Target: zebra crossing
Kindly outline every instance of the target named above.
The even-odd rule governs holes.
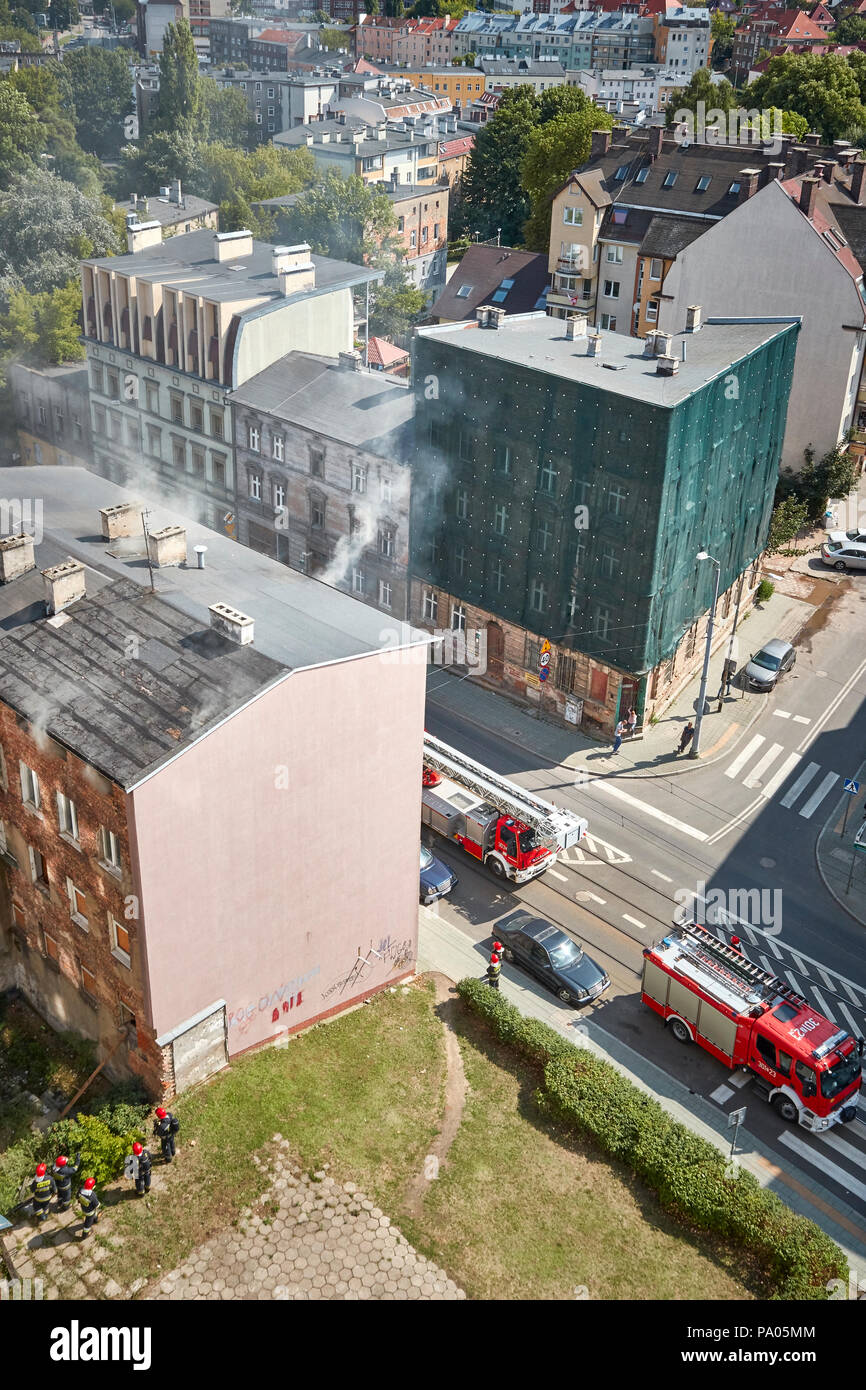
[[[824,771],[819,763],[809,761],[802,768],[803,756],[798,752],[787,753],[783,745],[774,742],[765,748],[768,739],[763,735],[755,735],[737,755],[725,770],[725,776],[732,780],[740,780],[745,787],[759,791],[763,799],[770,799],[798,769],[799,775],[778,802],[783,808],[797,811],[802,818],[809,820],[840,780],[840,773]]]

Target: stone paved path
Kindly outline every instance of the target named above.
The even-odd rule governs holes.
[[[272,1153],[260,1164],[264,1180],[262,1198],[255,1208],[243,1212],[239,1230],[227,1232],[193,1252],[187,1261],[142,1297],[158,1299],[292,1300],[301,1299],[454,1300],[466,1297],[445,1272],[416,1252],[390,1221],[353,1183],[339,1184],[323,1170],[310,1178],[291,1159],[289,1141],[275,1134]]]

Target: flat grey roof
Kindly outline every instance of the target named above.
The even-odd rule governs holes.
[[[799,320],[748,320],[717,322],[707,320],[697,333],[677,333],[671,337],[671,351],[681,359],[684,344],[688,354],[675,376],[657,375],[655,359],[643,357],[644,341],[622,334],[602,330],[600,355],[589,357],[587,339],[567,340],[564,321],[539,313],[506,317],[499,330],[485,329],[473,323],[446,324],[417,330],[417,337],[442,339],[457,350],[489,357],[660,407],[671,408]]]
[[[135,275],[140,279],[169,282],[177,287],[213,300],[237,300],[250,295],[272,295],[277,299],[283,298],[279,280],[272,272],[273,244],[254,240],[252,254],[220,263],[214,257],[214,231],[203,229],[179,235],[135,253],[106,258],[88,259],[84,264]],[[301,297],[323,289],[336,289],[365,283],[380,276],[382,272],[312,254],[311,258],[316,270],[316,289],[299,291]]]
[[[189,566],[154,570],[156,597],[180,617],[159,617],[162,623],[179,622],[181,635],[210,629],[209,605],[222,601],[256,620],[253,651],[272,665],[255,664],[256,690],[282,668],[298,669],[349,659],[396,646],[426,646],[432,638],[313,578],[304,575],[179,515],[147,496],[146,488],[122,488],[84,469],[56,466],[0,468],[0,496],[19,497],[24,481],[30,496],[42,499],[44,540],[36,549],[40,569],[71,556],[85,564],[87,589],[98,598],[108,580],[129,580],[149,596],[150,582],[142,541],[137,536],[110,544],[101,538],[99,508],[137,500],[149,510],[148,526],[153,531],[172,524],[185,527]],[[0,628],[14,637],[23,630],[16,623],[32,621],[43,594],[39,570],[0,588]],[[137,633],[133,615],[151,611],[133,604],[118,631]],[[193,547],[207,545],[206,569],[197,569]],[[231,702],[233,685],[218,701],[222,714],[243,701]],[[164,756],[175,753],[182,742],[172,735]],[[250,650],[229,645],[231,651],[243,655]],[[56,737],[72,746],[55,724]],[[48,632],[69,633],[68,624]],[[0,696],[9,687],[0,679]],[[43,684],[43,697],[54,688]],[[121,781],[120,772],[104,769]]]
[[[380,372],[356,371],[341,367],[335,359],[294,351],[247,381],[232,394],[236,404],[245,405],[378,455],[401,461],[405,456],[405,446],[414,415],[414,397],[409,387]]]

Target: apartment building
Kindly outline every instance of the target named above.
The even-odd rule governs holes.
[[[38,368],[20,363],[9,363],[7,374],[17,431],[20,460],[23,465],[69,465],[90,466],[92,450],[87,367],[79,363],[45,368]]]
[[[538,14],[526,12],[518,16],[472,12],[459,20],[454,37],[454,56],[475,52],[479,64],[482,58],[503,59],[558,60],[565,69],[622,68],[655,61],[655,16],[624,8],[612,13],[586,11],[567,14]]]
[[[390,18],[378,15],[365,15],[355,29],[355,51],[357,55],[374,61],[412,68],[418,65],[438,65],[450,62],[455,53],[455,38],[458,22],[449,16],[422,19]]]
[[[439,179],[438,150],[441,134],[439,123],[429,119],[406,120],[390,125],[384,122],[369,126],[365,120],[342,113],[337,116],[275,135],[273,143],[290,148],[309,148],[321,169],[337,169],[345,178],[357,174],[367,183],[385,182],[403,185],[434,185]]]
[[[279,133],[297,126],[322,119],[339,89],[339,75],[335,69],[331,75],[295,72],[264,72],[236,71],[233,67],[213,71],[211,75],[220,87],[237,89],[245,96],[249,109],[251,126],[255,127],[259,143],[268,143]]]
[[[376,610],[205,529],[189,525],[137,491],[135,497],[85,470],[41,468],[31,478],[44,502],[44,539],[19,534],[0,541],[0,987],[17,987],[52,1025],[93,1039],[111,1075],[140,1077],[154,1098],[164,1099],[220,1069],[230,1058],[359,1002],[414,969],[417,937],[418,837],[426,641]],[[367,820],[345,794],[345,767],[364,778]],[[21,470],[8,469],[0,480],[7,495],[18,490]],[[154,576],[153,592],[144,555],[143,510]],[[198,546],[207,568],[191,562]]]
[[[149,475],[175,502],[177,508],[215,528],[230,524],[235,491],[234,448],[228,397],[242,383],[290,351],[316,349],[335,355],[353,346],[353,293],[380,273],[309,254],[309,246],[279,247],[255,241],[248,230],[230,233],[193,232],[163,241],[158,222],[130,227],[128,255],[82,262],[83,324],[90,383],[94,470],[118,482]]]
[[[566,85],[566,69],[557,58],[545,57],[537,59],[523,58],[514,59],[482,57],[477,62],[486,80],[486,90],[501,91],[520,86],[531,86],[537,94],[555,87]]]
[[[609,69],[569,71],[567,75],[567,85],[578,87],[601,108],[620,112],[624,105],[634,105],[639,112],[658,113],[665,111],[676,87],[683,85],[682,77],[657,64],[650,64],[645,66],[622,69]]]
[[[409,500],[414,397],[407,384],[363,369],[359,353],[351,352],[336,359],[295,352],[248,381],[233,396],[233,409],[238,448],[238,538],[249,546],[402,620],[408,617]]]
[[[412,187],[405,185],[391,186],[385,185],[384,189],[391,203],[397,222],[397,239],[405,255],[404,265],[415,286],[434,296],[444,287],[446,280],[449,206],[450,188],[446,185]]]
[[[213,18],[209,26],[210,60],[215,67],[244,65],[257,72],[287,72],[298,62],[308,61],[321,54],[315,30],[304,29],[290,30],[269,28],[260,20],[230,18]]]
[[[589,332],[584,315],[565,325],[541,312],[506,318],[500,308],[479,310],[479,322],[418,329],[414,343],[417,445],[425,468],[413,481],[410,616],[428,627],[487,632],[487,682],[557,718],[607,736],[632,704],[643,720],[658,712],[699,667],[713,575],[695,559],[710,543],[721,566],[718,642],[722,642],[740,596],[740,611],[752,600],[772,510],[799,321],[702,321],[698,308],[690,314],[688,331],[648,338],[644,345],[621,333]],[[552,643],[551,677],[542,690],[538,675],[542,640]],[[426,399],[423,384],[433,378],[451,383],[436,399]],[[737,396],[730,390],[730,372],[736,373]]]
[[[391,77],[374,77],[360,74],[341,79],[339,95],[330,102],[330,110],[334,115],[345,114],[374,125],[384,121],[395,123],[406,118],[413,119],[448,115],[451,107],[447,97],[413,87],[408,81]]]
[[[731,57],[731,76],[734,81],[744,82],[757,61],[759,53],[764,50],[771,54],[778,51],[795,52],[808,52],[817,46],[823,48],[828,38],[824,29],[804,12],[795,9],[779,11],[768,10],[748,17],[745,23],[735,31]]]
[[[461,66],[427,66],[421,65],[414,68],[402,68],[387,76],[405,81],[413,86],[444,98],[453,109],[463,108],[485,91],[485,78],[480,69]]]
[[[158,223],[162,230],[163,239],[178,234],[207,229],[217,232],[219,223],[219,212],[218,205],[184,192],[180,180],[173,180],[169,186],[162,187],[157,195],[140,196],[134,193],[129,201],[115,203],[115,209],[125,215],[128,225],[135,225],[143,221]]]
[[[712,47],[710,9],[684,6],[672,7],[654,16],[655,56],[657,62],[680,77],[683,85],[700,67],[709,67]]]

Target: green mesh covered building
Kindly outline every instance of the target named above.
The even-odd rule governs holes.
[[[700,663],[714,569],[695,560],[704,548],[721,562],[719,641],[739,602],[742,616],[757,585],[757,562],[766,542],[781,449],[798,331],[798,320],[700,320],[700,310],[690,311],[691,330],[641,339],[589,329],[581,316],[569,323],[538,313],[507,318],[492,309],[487,323],[444,325],[418,331],[414,350],[417,444],[411,523],[412,619],[426,626],[485,634],[488,681],[538,701],[539,644],[546,638],[553,649],[544,707],[575,723],[607,731],[631,703],[643,718],[668,700]]]

